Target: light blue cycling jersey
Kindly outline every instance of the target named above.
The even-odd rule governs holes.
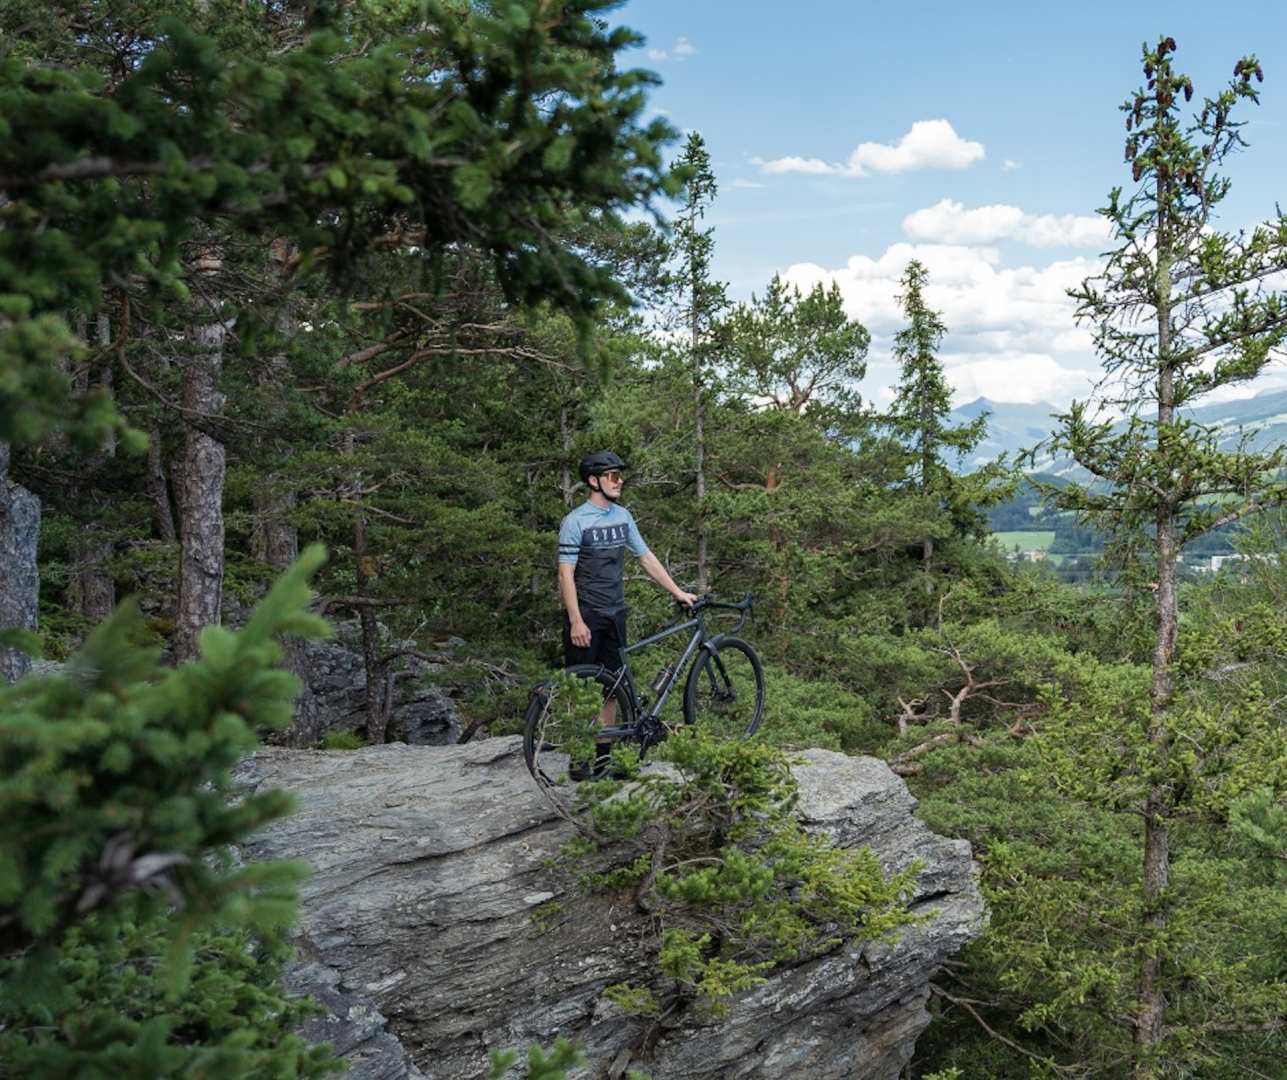
[[[649,553],[631,513],[617,503],[602,509],[587,500],[564,517],[559,530],[559,562],[575,564],[574,578],[579,605],[591,611],[610,612],[624,603],[624,554],[628,550],[637,557]]]

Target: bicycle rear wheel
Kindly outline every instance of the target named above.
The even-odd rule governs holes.
[[[729,738],[748,737],[756,731],[762,717],[765,698],[765,682],[761,662],[751,646],[740,639],[729,637],[716,641],[696,662],[688,677],[684,694],[684,716],[687,723],[698,726],[713,734]]]
[[[572,667],[559,677],[535,688],[525,712],[524,737],[524,755],[529,770],[538,783],[549,786],[567,784],[570,780],[590,778],[583,774],[594,766],[597,742],[604,730],[604,718],[609,715],[612,729],[630,728],[634,722],[630,696],[616,674],[596,665]]]

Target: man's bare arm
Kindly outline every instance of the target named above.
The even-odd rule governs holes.
[[[639,557],[639,563],[650,578],[672,595],[676,601],[686,607],[690,606],[697,600],[696,595],[679,588],[660,560],[650,551]]]

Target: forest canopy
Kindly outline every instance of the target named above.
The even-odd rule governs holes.
[[[5,975],[40,976],[27,962],[110,953],[121,971],[175,939],[174,917],[210,936],[214,967],[233,980],[275,980],[293,908],[294,870],[269,873],[260,909],[208,909],[193,899],[233,842],[286,806],[275,803],[189,833],[161,830],[145,810],[188,816],[260,739],[313,748],[336,736],[371,744],[408,737],[398,706],[414,657],[438,659],[425,680],[458,708],[464,738],[513,735],[530,686],[560,662],[555,562],[559,519],[586,495],[575,468],[584,452],[610,448],[630,462],[625,498],[655,554],[686,589],[759,597],[753,636],[770,688],[760,740],[880,756],[908,781],[933,829],[972,843],[993,923],[935,983],[934,1022],[917,1049],[920,1076],[1283,1076],[1287,1014],[1281,958],[1286,605],[1280,452],[1229,451],[1183,409],[1215,388],[1253,382],[1287,338],[1285,219],[1244,236],[1219,233],[1211,217],[1264,73],[1252,56],[1208,99],[1179,71],[1170,39],[1145,46],[1123,184],[1105,206],[1117,246],[1076,297],[1107,369],[1125,384],[1124,427],[1098,426],[1088,402],[1071,405],[1054,439],[1094,482],[1046,484],[1043,507],[1101,538],[1102,555],[1073,588],[1041,566],[1010,561],[989,536],[988,515],[1027,483],[1006,460],[964,468],[987,423],[955,424],[939,350],[953,330],[932,304],[932,276],[914,261],[902,277],[894,402],[882,411],[860,393],[871,335],[833,286],[801,290],[776,276],[740,303],[713,274],[718,177],[703,139],[646,119],[653,74],[621,65],[634,36],[609,0],[331,5],[137,4],[100,0],[76,11],[21,1],[0,11],[0,493],[4,499],[0,613],[13,722],[2,726],[6,819],[0,893]],[[93,1054],[65,1032],[108,1033],[112,984],[100,981],[39,1002],[0,998],[0,1062],[37,1061],[46,1046]],[[311,695],[303,641],[329,624],[352,632],[365,678],[362,708],[339,730],[325,726]],[[174,910],[139,889],[81,921],[69,915],[107,845],[171,884],[188,905]],[[1232,528],[1245,559],[1239,574],[1188,581],[1178,570],[1182,548]],[[182,1057],[168,1017],[192,957],[176,947],[136,1025]],[[329,1066],[283,1034],[292,1011],[235,1064],[250,1076],[277,1052],[302,1076]],[[626,583],[634,630],[669,619],[667,599],[633,568]],[[118,737],[127,718],[150,751],[151,793],[125,783],[139,761]],[[78,830],[92,788],[131,826]],[[36,819],[71,836],[49,860],[29,842]],[[35,776],[56,760],[66,780],[46,799]],[[35,652],[74,675],[25,675]],[[254,976],[235,967],[248,947],[270,961]],[[179,713],[196,726],[183,739],[165,733]],[[126,922],[131,956],[112,952]]]

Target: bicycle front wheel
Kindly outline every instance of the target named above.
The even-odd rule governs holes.
[[[713,642],[696,662],[688,677],[684,694],[684,716],[687,723],[698,726],[713,734],[729,738],[748,737],[756,731],[763,713],[765,697],[765,682],[761,662],[752,647],[744,641],[729,637]]]
[[[601,739],[606,725],[618,730],[633,725],[633,711],[629,694],[616,673],[597,666],[584,665],[571,668],[534,691],[525,712],[524,754],[527,765],[534,778],[543,785],[561,785],[573,780],[592,778],[597,754],[596,742]]]

